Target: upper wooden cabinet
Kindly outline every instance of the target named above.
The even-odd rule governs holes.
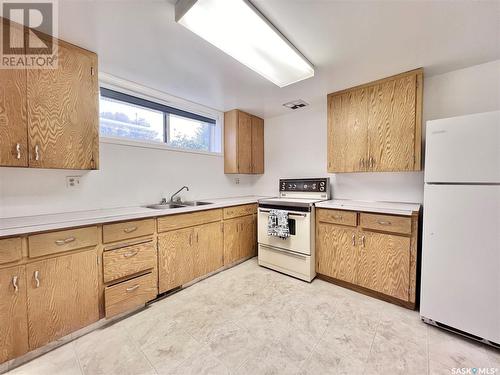
[[[416,171],[421,169],[421,122],[423,69],[418,69],[370,83],[334,93],[328,95],[328,172],[332,173],[341,172],[360,172],[407,171]]]
[[[264,120],[239,110],[233,110],[225,113],[224,120],[224,173],[229,174],[264,174]]]
[[[99,169],[99,138],[97,58],[96,54],[60,40],[54,39],[54,47],[57,52],[57,68],[53,69],[0,69],[0,166],[71,169]],[[21,36],[23,31],[19,28],[16,32]],[[2,17],[0,23],[7,22]]]

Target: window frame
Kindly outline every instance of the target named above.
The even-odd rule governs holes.
[[[100,136],[100,142],[106,144],[112,144],[143,148],[161,149],[161,150],[205,155],[210,156],[223,157],[224,144],[223,133],[223,113],[155,90],[127,81],[112,76],[104,73],[100,73],[99,95],[101,96],[150,109],[162,111],[164,118],[164,138],[162,142],[121,137]],[[211,151],[182,148],[171,146],[167,143],[168,133],[168,114],[171,114],[213,124],[211,135],[211,147],[217,147],[221,151]],[[100,94],[104,89],[106,93],[114,92],[115,97]],[[147,105],[151,102],[151,106]]]

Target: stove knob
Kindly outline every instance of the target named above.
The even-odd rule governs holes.
[[[325,191],[325,187],[324,186],[320,186],[319,190],[322,192]]]
[[[293,184],[293,189],[297,188],[296,187],[296,184]]]
[[[320,186],[325,186],[325,182],[323,181],[321,181],[320,184]]]
[[[307,186],[309,185],[305,184],[303,185],[304,189],[307,189],[309,187]]]

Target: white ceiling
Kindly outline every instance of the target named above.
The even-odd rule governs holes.
[[[311,103],[324,100],[327,93],[386,76],[423,66],[427,75],[433,75],[484,62],[500,59],[500,1],[408,1],[258,0],[252,1],[262,12],[316,67],[316,77],[281,89],[174,22],[174,0],[99,0],[59,0],[59,34],[61,38],[95,51],[99,54],[100,70],[219,110],[239,108],[267,118],[289,111],[280,105],[299,98]]]

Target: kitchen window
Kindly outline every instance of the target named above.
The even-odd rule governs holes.
[[[177,149],[216,153],[221,153],[221,132],[219,124],[213,119],[193,113],[105,88],[100,88],[100,137],[116,138],[151,143],[163,144]]]

